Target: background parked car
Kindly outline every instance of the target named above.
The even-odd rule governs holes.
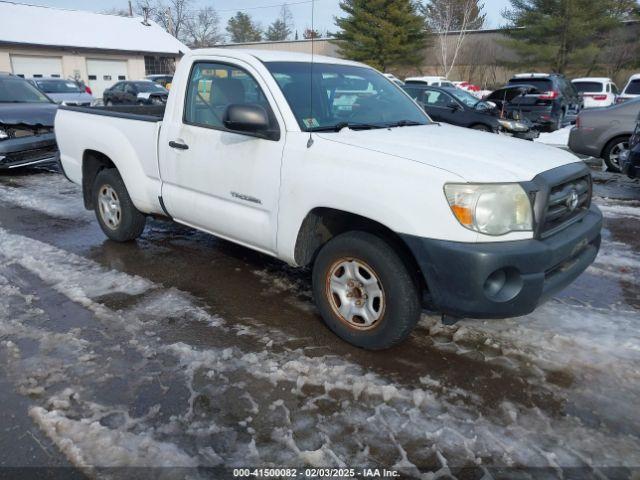
[[[434,76],[422,76],[418,77],[409,77],[405,79],[405,84],[419,84],[440,87],[455,87],[455,85],[444,77]]]
[[[0,73],[0,169],[9,169],[22,166],[54,162],[58,160],[58,152],[53,127],[57,106],[53,101],[26,80],[13,75]]]
[[[404,86],[405,91],[421,105],[433,120],[482,131],[497,133],[503,132],[519,138],[532,139],[538,136],[538,131],[532,130],[530,122],[520,122],[499,117],[493,104],[478,99],[466,91],[453,87],[435,87],[414,84]]]
[[[583,98],[585,108],[607,107],[616,103],[617,96],[619,92],[617,87],[613,81],[609,78],[599,77],[588,77],[584,78],[578,78],[571,81],[578,92]]]
[[[575,127],[571,129],[569,140],[569,148],[576,153],[602,158],[610,170],[614,172],[621,172],[620,155],[629,148],[629,140],[634,131],[637,117],[640,111],[640,98],[625,103],[602,109],[592,109],[582,111],[577,119]]]
[[[144,80],[140,81],[121,81],[104,91],[103,96],[103,101],[106,106],[119,105],[139,105],[162,104],[166,103],[168,96],[168,90],[161,86],[149,80]]]
[[[555,74],[526,73],[517,75],[508,81],[508,85],[522,85],[533,86],[538,91],[532,91],[524,96],[513,99],[518,104],[511,106],[522,112],[525,117],[535,124],[543,126],[547,131],[554,131],[561,128],[567,124],[574,121],[578,114],[582,110],[583,102],[575,87],[561,75]]]
[[[73,80],[67,80],[55,78],[37,78],[29,80],[30,82],[55,102],[59,104],[77,106],[90,106],[93,100],[93,96],[89,94]]]
[[[630,100],[640,97],[640,74],[635,74],[630,77],[628,82],[619,96],[618,95],[617,103],[623,103]]]
[[[152,74],[154,75],[149,75],[144,78],[151,81],[169,90],[173,81],[173,75],[163,74]]]

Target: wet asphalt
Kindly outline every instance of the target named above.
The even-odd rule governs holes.
[[[6,296],[0,350],[0,467],[52,467],[37,474],[102,476],[106,473],[91,469],[94,438],[58,427],[53,435],[42,423],[42,413],[60,412],[71,421],[90,419],[111,432],[145,436],[180,449],[175,465],[183,466],[336,464],[394,466],[411,478],[431,472],[458,478],[480,478],[488,467],[540,467],[532,476],[557,475],[561,467],[582,468],[577,478],[630,478],[640,460],[640,421],[637,404],[640,382],[611,380],[600,365],[554,362],[561,352],[538,354],[534,344],[519,345],[517,336],[502,337],[486,322],[468,320],[454,327],[443,327],[436,316],[426,316],[406,343],[385,352],[365,352],[339,340],[325,328],[311,301],[309,272],[288,267],[275,259],[168,221],[150,220],[141,239],[123,245],[106,240],[91,213],[64,213],[64,207],[76,201],[81,212],[80,192],[57,173],[35,169],[0,175],[0,187],[16,192],[15,197],[0,197],[0,225],[13,245],[0,251],[0,273],[7,286],[16,286],[16,297]],[[611,208],[605,211],[604,249],[624,245],[626,260],[609,262],[600,270],[589,270],[551,302],[549,315],[589,311],[614,317],[620,311],[640,331],[640,272],[633,260],[640,259],[640,182],[594,169],[596,202]],[[113,286],[91,293],[83,290],[112,272],[148,283],[138,294]],[[612,440],[613,455],[597,456],[597,448],[585,444],[565,445],[566,436],[594,435],[594,443]],[[640,378],[634,344],[621,360]],[[314,376],[312,369],[324,366],[338,374],[325,380]],[[65,440],[79,446],[83,460],[65,450]],[[127,466],[126,457],[115,455],[105,466]],[[39,255],[51,263],[51,274],[41,273]],[[143,466],[154,466],[154,457],[145,449]],[[60,207],[57,213],[41,207],[44,200]],[[365,379],[362,394],[354,393],[359,378]],[[57,408],[61,395],[76,400]],[[417,414],[414,429],[403,424]],[[60,335],[59,343],[48,341],[50,335]],[[41,244],[56,249],[51,257]],[[24,202],[33,193],[35,203]],[[442,432],[450,427],[452,439]]]

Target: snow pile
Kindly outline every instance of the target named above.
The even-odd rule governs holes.
[[[79,220],[83,219],[90,220],[93,214],[84,208],[81,189],[61,175],[41,173],[37,175],[27,175],[4,180],[1,185],[0,192],[0,201],[39,212],[53,217]]]
[[[107,270],[84,258],[58,249],[48,244],[32,239],[9,233],[0,227],[0,254],[11,259],[32,272],[55,287],[59,291],[69,294],[71,299],[82,304],[88,304],[88,299],[114,293],[120,293],[134,296],[139,295],[152,288],[153,284],[147,280],[136,276],[132,276],[112,270]]]
[[[41,407],[31,407],[29,414],[39,426],[67,457],[75,465],[83,469],[99,467],[152,467],[156,468],[169,467],[198,467],[198,461],[186,454],[174,444],[154,440],[151,435],[143,433],[132,433],[122,429],[112,429],[101,425],[98,418],[67,418],[62,410],[47,410]]]
[[[535,141],[549,145],[567,147],[569,142],[569,137],[572,126],[568,126],[561,129],[557,130],[553,132],[542,132],[539,137]]]

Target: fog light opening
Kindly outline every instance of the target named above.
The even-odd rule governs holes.
[[[484,284],[484,291],[486,296],[490,299],[496,302],[506,302],[511,300],[517,296],[522,289],[523,281],[519,271],[511,267],[507,267],[495,271],[488,276]]]

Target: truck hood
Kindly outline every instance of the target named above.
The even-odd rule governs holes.
[[[527,181],[544,171],[575,162],[580,161],[576,156],[561,149],[519,139],[442,124],[431,125],[356,131],[345,129],[338,133],[323,133],[319,135],[324,139],[371,151],[418,162],[448,171],[470,182],[504,182]]]
[[[53,127],[55,115],[57,109],[57,105],[52,103],[0,103],[0,125],[9,126],[15,126],[19,125]]]

